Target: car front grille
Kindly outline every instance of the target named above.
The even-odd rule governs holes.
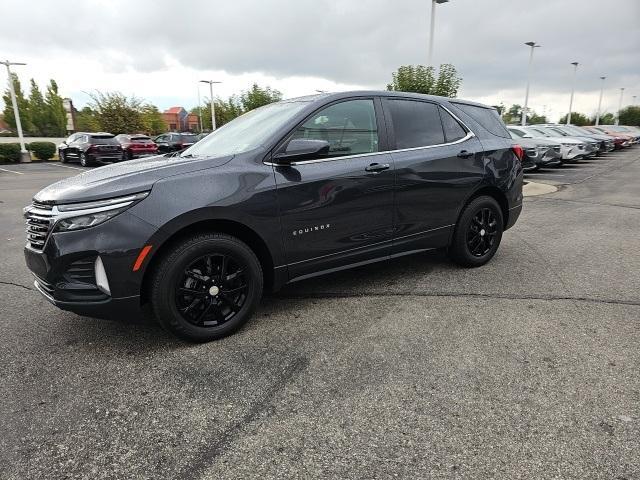
[[[37,250],[42,250],[46,242],[49,233],[54,222],[54,216],[52,210],[52,206],[35,202],[25,209],[27,241],[31,247]]]

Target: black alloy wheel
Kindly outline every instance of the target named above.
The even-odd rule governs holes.
[[[248,286],[246,277],[247,267],[244,262],[231,255],[214,253],[201,256],[189,264],[176,284],[176,304],[179,312],[185,320],[197,326],[206,327],[220,326],[233,318],[242,308],[247,299],[247,292]]]
[[[200,233],[176,242],[153,263],[148,296],[156,318],[164,328],[180,338],[195,342],[206,342],[232,334],[251,318],[261,299],[263,287],[262,267],[254,252],[242,241],[229,235],[217,233]]]
[[[448,252],[453,261],[464,267],[478,267],[487,263],[495,254],[501,241],[504,225],[502,209],[494,198],[487,196],[480,196],[471,200],[464,208],[456,225],[451,244]]]
[[[67,160],[63,151],[61,149],[59,152],[59,159],[61,163],[67,163]]]
[[[490,208],[481,208],[474,216],[469,224],[467,232],[467,246],[472,255],[477,257],[481,257],[489,252],[494,244],[497,233],[497,220],[493,212]]]

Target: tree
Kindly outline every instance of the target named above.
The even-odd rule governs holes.
[[[83,132],[95,132],[101,129],[97,118],[95,113],[89,106],[85,106],[82,110],[76,112],[75,119],[75,130]]]
[[[615,120],[615,116],[611,113],[605,113],[600,116],[599,123],[601,125],[610,125],[614,124]],[[594,115],[590,120],[589,124],[594,125],[595,125],[596,121],[596,116]]]
[[[251,88],[240,95],[240,104],[245,112],[275,102],[282,100],[282,94],[280,91],[267,87],[263,88],[254,83]]]
[[[428,67],[421,65],[408,65],[400,66],[397,71],[392,74],[392,82],[387,85],[387,90],[419,93],[455,97],[462,82],[454,66],[450,64],[442,64],[437,78],[435,78],[433,67]]]
[[[244,113],[243,108],[238,97],[232,96],[225,100],[217,98],[214,102],[215,110],[216,126],[219,127],[225,124]],[[202,108],[202,113],[203,129],[211,131],[211,117],[210,102],[207,101],[205,105]],[[200,108],[197,107],[191,110],[192,115],[193,114],[199,115]]]
[[[46,125],[43,134],[47,136],[65,136],[67,129],[67,115],[64,106],[63,99],[58,92],[58,86],[55,80],[51,79],[45,95],[45,102],[46,106],[45,111]]]
[[[40,136],[46,136],[47,124],[47,110],[45,100],[39,88],[34,79],[31,79],[30,83],[31,89],[28,101],[28,106],[29,116],[33,126],[33,133]]]
[[[147,104],[142,105],[140,113],[141,117],[141,122],[143,127],[143,131],[151,135],[157,135],[167,131],[167,125],[163,118],[161,113],[155,105]]]
[[[576,112],[571,112],[571,125],[582,126],[590,125],[591,121],[586,115]],[[565,124],[567,120],[567,113],[562,117],[561,117],[558,123]]]
[[[95,116],[101,130],[103,130],[114,134],[140,132],[144,129],[141,112],[142,108],[142,101],[135,97],[128,97],[119,92],[108,92],[104,93],[97,91],[90,95],[92,102],[90,106],[95,112]]]
[[[546,116],[537,114],[533,111],[530,111],[530,116],[527,116],[527,123],[532,125],[537,124],[543,124],[548,123]]]
[[[640,106],[628,106],[620,111],[620,115],[619,122],[622,125],[636,126],[640,126]]]
[[[13,83],[18,109],[20,115],[21,123],[24,133],[31,133],[32,127],[29,112],[28,100],[24,96],[18,76],[13,72],[11,76]],[[4,120],[12,130],[16,131],[16,121],[9,89],[8,86],[3,96],[3,99],[5,107],[3,112]]]

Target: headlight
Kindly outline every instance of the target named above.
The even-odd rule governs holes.
[[[58,205],[56,209],[60,212],[58,215],[58,220],[55,225],[55,231],[72,231],[87,228],[98,225],[121,213],[146,197],[150,192],[143,192],[137,194],[92,202]]]

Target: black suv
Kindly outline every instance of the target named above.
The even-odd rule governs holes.
[[[157,136],[154,140],[158,147],[158,153],[168,153],[180,151],[196,143],[199,139],[197,135],[192,133],[167,133]]]
[[[123,150],[113,134],[104,132],[92,133],[79,132],[73,134],[58,146],[59,159],[63,163],[73,160],[79,161],[82,166],[90,166],[94,165],[98,162],[105,163],[117,162],[123,160]]]
[[[514,144],[494,108],[461,100],[415,94],[371,91],[316,95],[274,103],[241,116],[178,155],[153,157],[89,171],[49,186],[35,195],[33,204],[24,208],[28,226],[25,260],[35,276],[35,287],[50,301],[61,308],[86,315],[105,318],[132,315],[148,303],[161,324],[180,337],[194,341],[206,341],[228,335],[240,327],[255,312],[264,289],[274,291],[288,282],[421,251],[445,247],[454,261],[466,267],[477,267],[489,261],[498,249],[503,232],[515,223],[522,209],[522,148]]]

